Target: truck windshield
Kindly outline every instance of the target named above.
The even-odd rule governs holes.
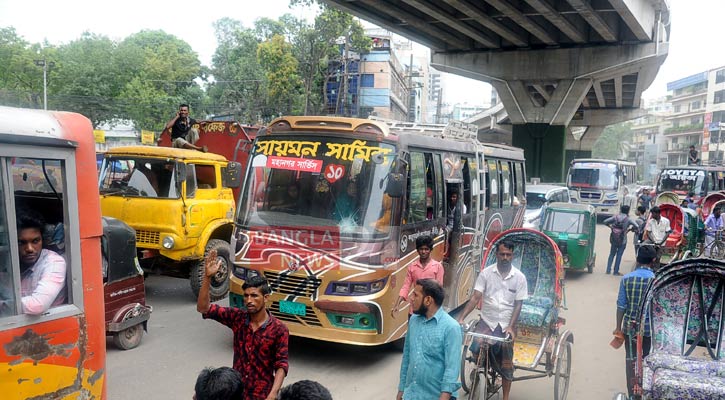
[[[573,188],[588,188],[610,190],[616,190],[618,186],[618,181],[616,168],[616,164],[604,163],[575,163],[571,168],[569,172],[569,186]]]
[[[657,188],[657,192],[671,191],[680,194],[686,194],[692,192],[699,194],[703,192],[704,188],[704,183],[706,174],[702,170],[692,169],[666,169],[661,172]]]
[[[387,235],[393,199],[384,194],[385,182],[392,163],[393,145],[351,138],[340,138],[296,135],[279,137],[267,136],[257,140],[251,154],[252,158],[240,204],[239,223],[247,227],[287,228],[302,227],[327,227],[343,236],[369,238]]]
[[[100,183],[99,190],[101,195],[111,195],[131,197],[179,198],[181,190],[180,185],[175,178],[175,162],[164,159],[129,157],[106,157],[101,168],[99,179]]]

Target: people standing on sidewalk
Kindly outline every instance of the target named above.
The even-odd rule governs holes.
[[[626,248],[626,237],[629,230],[637,231],[638,226],[628,215],[631,206],[625,205],[620,206],[620,213],[605,220],[603,223],[611,229],[610,238],[610,251],[606,270],[606,274],[612,273],[612,264],[614,260],[614,268],[613,275],[621,275],[619,271],[623,253]]]
[[[625,345],[625,363],[627,387],[631,398],[634,381],[634,365],[636,358],[636,343],[637,325],[640,320],[640,312],[646,289],[654,277],[652,266],[656,256],[654,245],[641,245],[636,259],[637,265],[636,269],[623,277],[620,283],[616,312],[616,325],[613,334],[623,340]],[[642,349],[645,357],[649,354],[651,343],[651,333],[648,315],[645,323]]]
[[[400,370],[400,378],[396,400],[416,400],[429,399],[448,400],[454,397],[461,386],[459,382],[463,334],[460,324],[443,310],[444,291],[439,283],[431,279],[421,279],[416,281],[411,298],[414,314],[409,320]]]

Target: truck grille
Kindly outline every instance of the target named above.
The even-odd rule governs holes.
[[[582,191],[578,194],[581,199],[594,200],[600,200],[602,195],[601,192],[597,191]]]
[[[142,230],[136,230],[136,239],[138,244],[159,245],[159,236],[160,236],[159,232],[146,231]]]
[[[279,309],[279,302],[273,302],[269,309],[274,316],[279,319],[286,322],[300,323],[307,326],[316,326],[321,327],[322,325],[319,320],[313,309],[308,305],[306,305],[306,316],[298,316],[287,314],[281,313]]]
[[[264,274],[269,284],[272,291],[277,293],[309,298],[316,299],[316,292],[321,283],[320,279],[310,276],[303,277],[301,276],[287,275],[269,271],[265,271]]]

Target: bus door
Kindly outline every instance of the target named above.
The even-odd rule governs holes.
[[[431,255],[435,260],[441,260],[444,254],[443,237],[446,216],[443,202],[442,175],[440,171],[441,160],[440,156],[429,152],[410,150],[410,163],[408,168],[407,193],[405,200],[400,242],[401,259],[406,263],[411,262],[417,258],[415,243],[417,238],[422,235],[429,235],[435,240]]]

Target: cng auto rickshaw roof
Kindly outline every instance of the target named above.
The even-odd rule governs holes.
[[[225,157],[214,153],[206,153],[199,151],[186,149],[155,146],[122,146],[113,148],[106,150],[106,155],[115,156],[125,156],[129,155],[133,156],[159,158],[168,158],[188,160],[192,159],[214,161],[228,161]]]
[[[573,211],[595,213],[596,209],[592,205],[586,204],[574,203],[556,202],[548,204],[547,209],[552,209],[568,211]]]

